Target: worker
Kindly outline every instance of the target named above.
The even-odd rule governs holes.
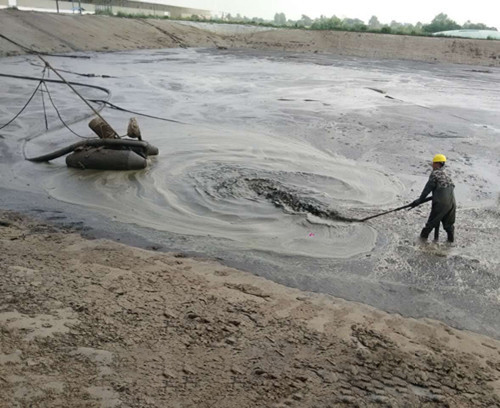
[[[411,203],[411,207],[413,208],[421,204],[426,197],[432,192],[432,207],[430,215],[427,222],[420,235],[421,239],[426,240],[431,232],[434,228],[438,228],[441,222],[447,234],[447,238],[448,242],[454,242],[454,228],[456,209],[456,204],[454,194],[454,184],[449,175],[445,173],[444,167],[446,162],[446,157],[442,154],[438,154],[433,157],[432,166],[433,169],[425,186],[419,198]]]

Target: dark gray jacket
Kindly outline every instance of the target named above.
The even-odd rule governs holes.
[[[455,206],[454,188],[455,186],[452,180],[445,172],[443,168],[433,170],[429,177],[429,179],[422,192],[419,199],[421,201],[426,198],[428,194],[432,192],[432,201],[433,207],[438,206],[443,210]]]

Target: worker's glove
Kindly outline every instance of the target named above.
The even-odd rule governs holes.
[[[420,199],[420,198],[415,200],[410,204],[410,208],[414,208],[418,206],[422,203]]]

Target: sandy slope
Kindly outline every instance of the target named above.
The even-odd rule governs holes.
[[[2,212],[0,216],[0,381],[1,407],[115,407],[277,407],[378,406],[409,407],[491,407],[500,405],[500,342],[472,333],[457,331],[436,321],[407,319],[381,312],[366,306],[326,296],[300,292],[210,261],[196,260],[137,249],[104,240],[86,241],[76,234],[32,221],[15,214]]]
[[[21,44],[39,51],[52,52],[86,51],[93,50],[99,51],[147,48],[188,47],[225,47],[330,53],[375,58],[383,58],[500,66],[500,41],[420,37],[340,32],[293,30],[243,31],[234,26],[234,34],[229,34],[231,26],[227,26],[219,33],[202,25],[198,26],[173,21],[148,19],[124,19],[112,17],[87,15],[81,16],[2,10],[0,14],[0,33]],[[23,53],[18,47],[0,38],[0,56],[12,55]]]

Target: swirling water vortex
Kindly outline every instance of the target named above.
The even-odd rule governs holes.
[[[318,213],[342,214],[343,210],[381,205],[393,201],[401,188],[399,183],[377,170],[354,163],[319,150],[305,143],[274,135],[256,134],[236,130],[224,132],[207,129],[192,131],[178,127],[166,137],[158,135],[152,142],[160,147],[161,155],[150,163],[150,167],[142,172],[83,172],[66,170],[54,173],[46,183],[47,190],[57,199],[101,209],[124,222],[131,222],[151,228],[189,235],[210,236],[232,240],[241,248],[276,252],[283,254],[343,258],[370,251],[375,245],[377,234],[373,228],[366,224],[344,222],[338,218],[326,219]]]

